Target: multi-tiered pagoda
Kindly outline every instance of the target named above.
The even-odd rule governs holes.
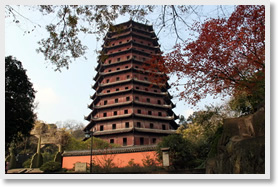
[[[167,81],[159,83],[154,78],[166,76],[164,73],[153,70],[150,65],[152,58],[161,54],[157,38],[151,25],[147,25],[135,22],[131,20],[130,21],[117,25],[112,26],[109,30],[104,40],[103,48],[96,67],[97,75],[94,77],[95,83],[92,87],[95,91],[95,95],[91,96],[92,102],[88,107],[93,111],[85,118],[89,123],[84,130],[90,130],[94,132],[94,136],[115,144],[119,144],[123,146],[148,145],[157,144],[163,136],[175,133],[177,126],[174,120],[177,118],[171,109],[175,106],[171,101],[171,96],[168,92],[169,86]]]

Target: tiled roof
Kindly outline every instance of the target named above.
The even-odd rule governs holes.
[[[114,148],[104,149],[93,150],[93,155],[110,154],[127,153],[138,152],[155,151],[156,149],[156,145],[149,145],[145,146],[131,146]],[[90,150],[82,150],[78,151],[65,151],[63,154],[64,157],[69,156],[87,156],[91,154]]]

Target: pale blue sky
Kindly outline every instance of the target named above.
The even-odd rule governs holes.
[[[94,69],[97,65],[97,55],[94,50],[99,50],[102,43],[102,41],[96,42],[95,35],[90,35],[82,36],[81,39],[89,48],[86,54],[87,60],[80,58],[70,64],[69,70],[63,69],[61,73],[54,71],[54,66],[47,64],[42,54],[38,54],[35,50],[38,46],[37,42],[42,38],[46,36],[44,29],[45,24],[50,22],[56,18],[52,16],[43,16],[40,14],[21,7],[19,11],[24,11],[24,15],[35,23],[39,23],[43,28],[38,28],[29,34],[24,34],[24,31],[33,29],[32,23],[26,20],[17,25],[12,23],[10,19],[5,19],[5,56],[11,55],[23,63],[23,67],[27,70],[27,74],[34,86],[35,90],[37,90],[36,101],[39,102],[38,108],[36,111],[38,114],[38,119],[50,123],[54,123],[58,121],[74,120],[82,123],[86,125],[88,123],[83,118],[84,116],[89,114],[90,110],[86,106],[91,103],[89,96],[93,95],[94,91],[90,86],[95,83],[92,79],[96,73]],[[207,99],[203,101],[196,107],[190,106],[183,101],[179,101],[176,97],[172,100],[177,106],[173,111],[178,115],[183,115],[187,116],[195,110],[201,109],[205,104],[216,103],[221,103],[219,99],[215,102],[211,99]],[[162,52],[165,51],[172,47],[175,41],[175,36],[162,31],[158,37]],[[215,7],[202,7],[202,14],[208,16],[218,15],[219,11],[215,11]],[[116,23],[121,23],[130,19],[127,17],[120,17]],[[155,31],[158,32],[158,29],[154,26]],[[169,91],[173,93],[174,89]],[[193,20],[187,20],[191,22]]]

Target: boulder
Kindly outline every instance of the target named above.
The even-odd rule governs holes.
[[[216,174],[261,174],[265,173],[265,112],[263,107],[255,113],[250,115],[237,118],[233,118],[225,119],[223,123],[223,132],[218,142],[216,156],[207,160],[206,165],[206,173],[211,174],[215,173]]]

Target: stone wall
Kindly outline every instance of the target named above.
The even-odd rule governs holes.
[[[230,118],[224,120],[223,131],[222,135],[218,143],[216,157],[207,159],[206,168],[206,173],[209,174],[265,174],[265,111],[263,107],[254,114],[238,118]]]

